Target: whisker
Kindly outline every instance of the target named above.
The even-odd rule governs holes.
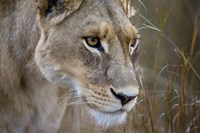
[[[144,24],[142,23],[137,23],[139,24],[135,24],[135,28],[138,29]]]
[[[138,0],[141,5],[142,5],[146,12],[147,12],[147,9],[143,2],[140,0]]]
[[[88,104],[90,102],[84,101],[75,101],[71,102],[70,103],[68,102],[64,103],[66,104],[62,103],[64,104],[60,104],[57,106],[63,107],[67,107],[71,105],[80,104]]]
[[[146,101],[146,98],[139,100],[138,101],[136,104],[139,105],[143,102]]]
[[[144,28],[152,29],[156,31],[161,32],[161,30],[155,27],[145,24],[142,25],[144,25],[143,29]]]
[[[66,103],[68,105],[69,104],[73,104],[79,102],[84,103],[82,102],[87,103],[89,102],[85,100],[85,98],[77,96],[75,98],[74,96],[72,97],[68,96],[70,97],[63,97],[63,100],[57,104],[60,105],[64,105],[65,107]],[[87,98],[88,98],[92,96],[88,96]]]

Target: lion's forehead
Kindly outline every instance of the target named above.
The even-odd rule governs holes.
[[[95,34],[101,27],[101,23],[105,22],[109,24],[110,27],[114,30],[115,34],[123,34],[129,38],[131,38],[137,34],[137,30],[136,29],[131,23],[125,12],[123,7],[119,0],[96,0],[90,1],[92,0],[86,0],[85,2],[84,0],[82,7],[78,12],[73,15],[76,17],[71,18],[70,21],[71,28],[74,28],[75,25],[79,24],[79,26],[76,26],[80,32],[81,28],[84,32],[87,32],[87,30],[93,30]],[[66,25],[69,25],[69,23],[66,23]]]

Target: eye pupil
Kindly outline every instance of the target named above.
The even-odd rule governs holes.
[[[93,37],[94,38],[91,38],[92,43],[93,42],[96,42],[97,40],[97,39]]]
[[[131,47],[135,47],[137,40],[138,39],[134,39],[131,45]]]
[[[94,37],[89,37],[85,39],[87,40],[86,41],[89,46],[94,46],[94,47],[98,45],[99,42],[100,44],[99,40],[100,41],[98,38]]]

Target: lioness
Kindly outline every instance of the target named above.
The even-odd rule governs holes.
[[[59,103],[65,95],[65,90],[72,90],[72,96],[80,101],[85,103],[90,110],[89,114],[94,118],[99,125],[106,127],[115,124],[119,124],[124,122],[128,111],[134,107],[139,90],[135,71],[134,62],[137,56],[139,47],[139,36],[135,28],[128,19],[120,1],[118,0],[22,0],[0,0],[0,97],[0,133],[27,133],[31,132],[46,133],[56,132],[59,128],[66,107]]]

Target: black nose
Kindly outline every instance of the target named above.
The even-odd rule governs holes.
[[[111,91],[112,93],[118,100],[119,98],[123,106],[124,105],[128,103],[128,102],[136,98],[137,96],[138,95],[132,96],[128,96],[122,93],[117,94],[112,88]]]

